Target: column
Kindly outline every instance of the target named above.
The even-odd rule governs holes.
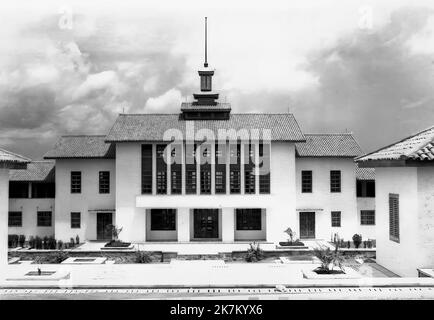
[[[244,163],[244,156],[246,143],[243,141],[241,141],[240,148],[240,190],[241,190],[240,194],[245,194],[245,182]]]
[[[177,226],[178,242],[186,242],[190,241],[190,209],[188,208],[178,208],[177,211],[177,217],[178,221]]]
[[[6,268],[8,261],[8,246],[7,242],[8,234],[8,219],[9,183],[9,174],[8,169],[0,168],[0,270],[4,270]],[[3,276],[5,273],[0,271]]]
[[[215,145],[216,141],[215,141],[211,143],[211,181],[211,194],[215,194],[215,156]]]
[[[234,212],[234,208],[222,208],[222,241],[225,242],[234,242],[235,222]]]
[[[157,181],[156,166],[157,159],[156,154],[156,145],[154,142],[152,145],[152,195],[156,195],[157,187],[157,186],[156,179]]]

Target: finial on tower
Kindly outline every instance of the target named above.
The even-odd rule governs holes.
[[[208,67],[207,56],[207,17],[205,17],[205,58],[204,67]]]

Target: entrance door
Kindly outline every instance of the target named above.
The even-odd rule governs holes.
[[[112,223],[112,213],[110,212],[98,212],[97,215],[97,239],[100,240],[111,240],[112,238],[112,233],[110,228],[109,227]]]
[[[194,209],[194,238],[219,238],[218,217],[218,209]]]
[[[311,238],[315,238],[315,212],[300,212],[300,238],[302,239]]]

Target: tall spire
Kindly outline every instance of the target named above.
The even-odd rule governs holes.
[[[205,17],[205,58],[204,67],[208,67],[207,56],[207,17]]]

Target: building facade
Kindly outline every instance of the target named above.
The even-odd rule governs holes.
[[[62,136],[51,151],[46,152],[45,162],[33,162],[26,173],[11,172],[10,217],[9,232],[29,236],[54,234],[56,238],[65,241],[77,236],[86,240],[106,240],[111,238],[110,225],[122,227],[122,240],[138,242],[153,241],[219,241],[223,242],[250,241],[280,242],[287,239],[283,231],[289,227],[302,239],[334,239],[335,235],[350,241],[353,233],[361,233],[365,239],[375,238],[375,213],[372,201],[365,197],[367,181],[352,160],[363,153],[352,134],[304,134],[292,114],[249,113],[241,114],[233,113],[229,103],[219,101],[219,94],[212,90],[213,71],[206,62],[200,70],[200,92],[193,94],[194,101],[181,103],[179,114],[120,114],[107,135],[97,136]],[[32,191],[36,188],[46,188],[43,198]],[[374,218],[366,219],[366,211],[370,211]]]
[[[384,148],[358,158],[358,166],[375,168],[376,180],[376,201],[375,205],[377,212],[377,262],[387,268],[401,276],[414,277],[418,275],[417,268],[427,268],[431,269],[434,265],[434,149],[434,127],[432,127]]]

